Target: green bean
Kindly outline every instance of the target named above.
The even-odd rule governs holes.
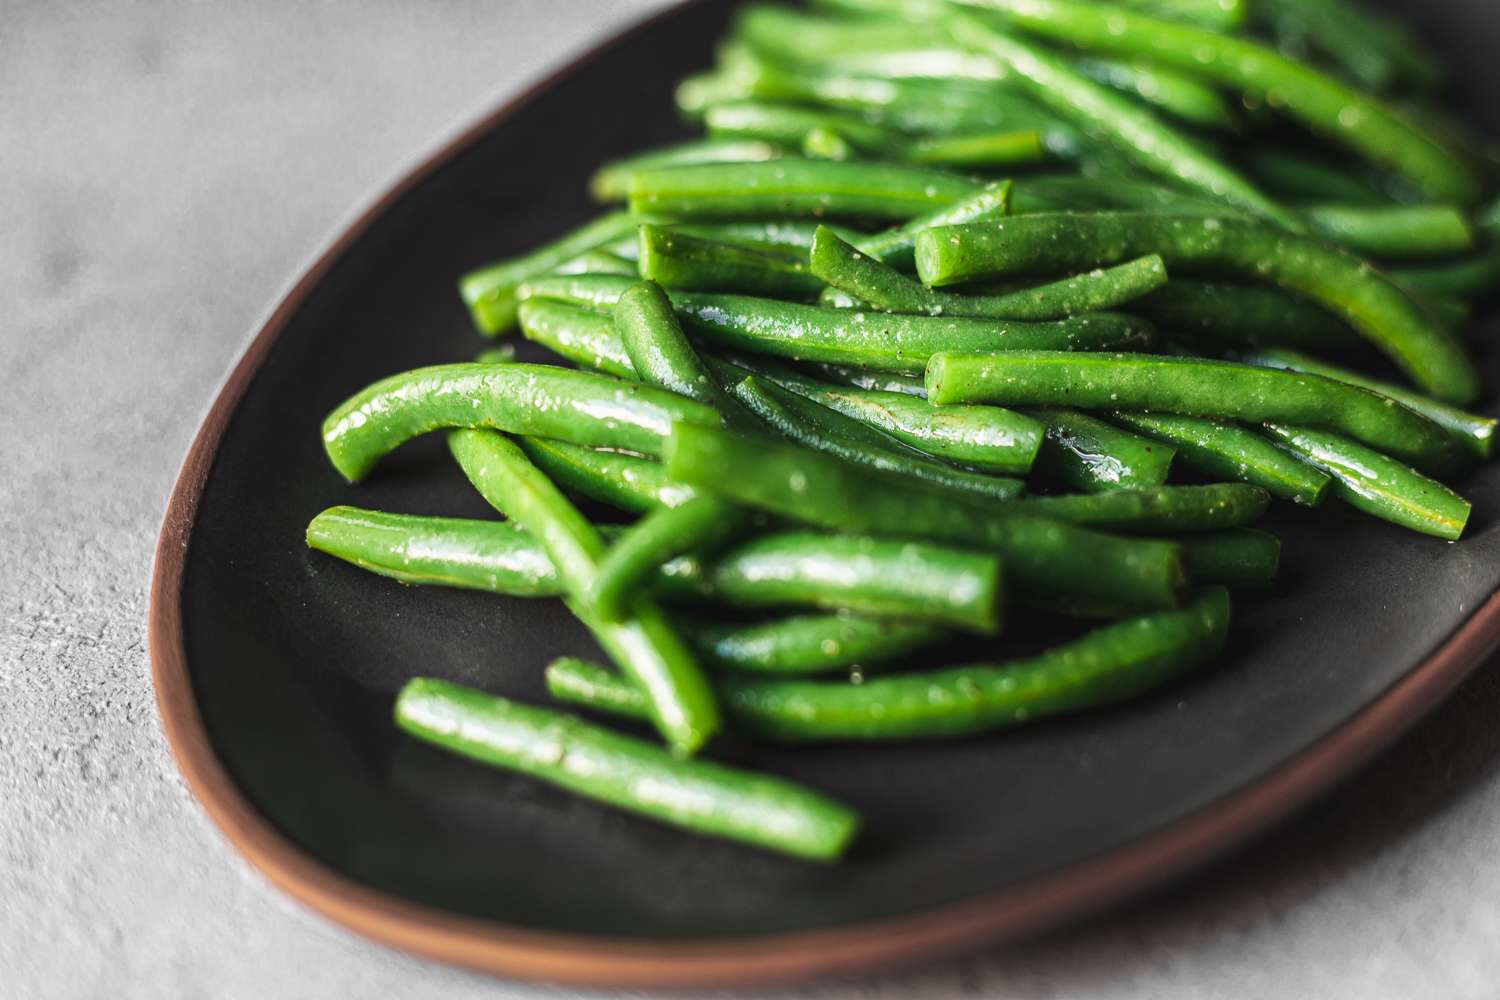
[[[1249,429],[1227,422],[1171,414],[1116,412],[1110,414],[1112,420],[1130,429],[1171,444],[1188,464],[1200,472],[1211,477],[1242,480],[1260,487],[1275,496],[1308,506],[1320,504],[1329,485],[1327,476]]]
[[[639,278],[608,275],[547,275],[529,281],[519,286],[517,293],[523,303],[543,299],[547,299],[593,310],[611,313],[623,292],[637,283]]]
[[[1447,430],[1468,450],[1480,459],[1489,459],[1494,453],[1497,422],[1495,418],[1467,412],[1383,381],[1285,349],[1266,349],[1247,356],[1243,359],[1249,363],[1309,373],[1351,384],[1385,396],[1418,413]]]
[[[1148,58],[1253,95],[1263,95],[1269,105],[1299,120],[1306,127],[1343,144],[1377,165],[1399,173],[1433,199],[1470,203],[1479,195],[1479,180],[1439,139],[1374,98],[1256,42],[1181,23],[1147,17],[1119,7],[1054,0],[978,0],[985,7],[1003,12],[1018,27],[1065,44],[1119,56]]]
[[[643,383],[669,391],[713,408],[728,422],[751,426],[755,424],[741,407],[721,386],[688,341],[677,319],[666,293],[654,281],[641,281],[624,290],[614,308],[614,325],[635,372]]]
[[[818,381],[782,367],[766,368],[756,365],[751,368],[781,386],[844,415],[882,431],[911,448],[945,460],[1000,474],[1025,474],[1035,460],[1046,429],[1039,421],[999,407],[935,406],[906,393],[841,387]]]
[[[716,625],[694,624],[685,628],[688,639],[705,662],[727,669],[756,673],[792,675],[827,673],[853,669],[864,671],[887,665],[915,651],[942,642],[949,634],[941,627],[921,622],[909,622],[836,613],[819,615],[805,615],[747,625]]]
[[[1061,397],[1074,406],[1095,409],[1136,409],[1254,421],[1292,421],[1345,434],[1422,468],[1453,469],[1458,451],[1444,430],[1428,419],[1373,392],[1327,378],[1231,362],[1182,357],[1122,353],[1008,352],[991,354],[934,354],[925,376],[929,398],[936,403],[1041,404]]]
[[[801,605],[945,625],[983,634],[996,634],[1002,626],[1001,563],[995,556],[904,539],[780,532],[741,543],[705,566],[690,557],[663,566],[663,594],[682,599],[691,592],[742,607]],[[673,586],[674,577],[681,577],[683,586]]]
[[[527,339],[547,347],[559,355],[582,366],[623,378],[635,378],[634,369],[608,315],[541,298],[528,298],[520,303],[518,314],[521,331]]]
[[[736,292],[779,297],[807,298],[817,294],[823,283],[810,273],[805,257],[770,248],[747,246],[704,239],[665,228],[647,225],[639,228],[639,275],[673,289]]]
[[[946,40],[939,26],[921,21],[906,23],[900,21],[869,18],[830,18],[779,5],[753,4],[740,9],[735,17],[734,36],[757,51],[786,61],[819,63],[847,52],[900,51],[919,45],[939,45]]]
[[[833,162],[787,159],[761,163],[696,165],[636,172],[630,179],[629,203],[633,211],[649,211],[696,218],[768,215],[853,216],[906,220],[971,195],[976,185],[967,178],[922,167],[866,162]]]
[[[463,363],[417,369],[378,381],[345,401],[328,416],[323,427],[324,446],[334,467],[351,482],[361,480],[385,454],[415,436],[441,428],[484,427],[520,434],[551,437],[582,444],[655,454],[674,420],[718,424],[719,416],[711,408],[665,391],[596,374],[543,365]]]
[[[1275,535],[1253,528],[1236,528],[1231,530],[1192,535],[1183,539],[1182,548],[1190,579],[1199,584],[1220,584],[1236,589],[1262,589],[1274,580],[1279,568],[1281,542]]]
[[[719,684],[735,729],[760,738],[788,741],[923,739],[953,737],[1003,729],[1043,717],[1112,703],[1157,688],[1211,659],[1222,648],[1229,622],[1229,598],[1223,588],[1213,588],[1180,610],[1146,615],[1109,625],[1029,659],[996,665],[978,664],[924,673],[874,678],[860,684],[807,680],[724,678]],[[640,712],[629,681],[591,664],[566,659],[548,666],[548,689],[558,698],[633,716]]]
[[[925,137],[903,141],[895,158],[922,165],[983,170],[1030,165],[1044,160],[1048,154],[1045,135],[1038,129],[1026,129]]]
[[[616,623],[599,622],[583,602],[591,588],[606,545],[596,529],[512,441],[493,431],[461,430],[449,434],[450,448],[466,475],[485,499],[520,525],[539,542],[555,568],[572,607],[623,671],[646,692],[654,724],[675,752],[689,756],[716,734],[721,721],[713,693],[692,655],[652,600],[637,598],[628,617]]]
[[[1061,113],[1076,118],[1082,126],[1109,138],[1119,149],[1147,169],[1296,231],[1303,227],[1297,217],[1263,195],[1248,180],[1213,157],[1202,152],[1195,143],[1160,121],[1155,115],[1074,71],[1059,57],[994,30],[974,17],[961,17],[952,22],[955,35],[962,43],[1001,59],[1006,66],[1030,85],[1032,94]],[[645,207],[632,202],[637,211]]]
[[[985,185],[977,191],[931,213],[911,220],[903,225],[860,239],[850,239],[840,232],[836,234],[852,243],[861,253],[901,270],[911,270],[914,266],[913,248],[916,234],[928,228],[974,222],[1009,214],[1013,186],[1010,180]]]
[[[1175,276],[1162,288],[1132,303],[1131,310],[1152,321],[1165,335],[1184,338],[1194,344],[1219,349],[1266,343],[1282,343],[1314,349],[1345,350],[1360,343],[1353,330],[1321,307],[1273,288],[1189,280]]]
[[[1168,276],[1160,257],[1148,256],[1105,270],[1099,270],[1039,287],[1001,295],[966,295],[934,291],[894,269],[864,254],[828,229],[820,229],[810,252],[812,274],[870,306],[895,313],[982,317],[1035,321],[1055,320],[1084,313],[1120,307],[1166,284]]]
[[[795,148],[803,142],[808,133],[820,129],[835,133],[861,151],[879,153],[895,149],[903,139],[899,133],[870,123],[850,113],[762,101],[743,100],[716,104],[705,109],[704,124],[710,135],[722,139],[757,139]]]
[[[1415,531],[1454,541],[1461,537],[1471,509],[1469,502],[1442,485],[1380,452],[1329,432],[1267,423],[1265,430],[1288,448],[1332,477],[1334,494],[1356,509]]]
[[[691,487],[671,481],[661,463],[646,458],[539,438],[522,438],[519,443],[530,459],[564,489],[629,512],[646,513],[660,506],[680,506],[699,495]]]
[[[1452,296],[1474,298],[1492,295],[1500,285],[1500,253],[1493,247],[1469,257],[1449,262],[1405,265],[1391,268],[1390,273],[1402,286],[1422,295],[1431,297]]]
[[[1124,213],[1095,213],[1022,216],[924,232],[917,237],[918,272],[926,285],[944,285],[978,278],[1111,264],[1152,252],[1162,255],[1169,272],[1200,270],[1224,272],[1274,284],[1317,301],[1346,320],[1401,367],[1421,387],[1446,401],[1462,404],[1475,398],[1481,389],[1478,374],[1461,348],[1389,279],[1358,258],[1322,243],[1244,220]]]
[[[1162,486],[1154,488],[1123,489],[1100,493],[1026,498],[1018,503],[1028,512],[1063,521],[1107,530],[1134,533],[1172,533],[1222,530],[1246,524],[1260,517],[1269,503],[1269,493],[1257,486],[1240,483],[1218,483],[1198,486]]]
[[[394,706],[397,725],[416,737],[483,763],[523,773],[592,799],[703,834],[730,839],[808,859],[828,862],[841,856],[859,828],[858,814],[829,798],[784,780],[705,761],[680,759],[648,743],[599,728],[562,713],[522,705],[472,689],[432,678],[417,678],[405,684]]]
[[[639,224],[648,220],[622,211],[602,216],[556,241],[524,255],[484,267],[464,275],[460,281],[460,293],[481,332],[492,336],[507,329],[515,322],[517,307],[515,288],[526,280],[552,271],[569,261],[635,231]]]
[[[1433,256],[1457,253],[1472,248],[1476,236],[1462,211],[1452,205],[1399,205],[1381,206],[1326,204],[1313,204],[1301,209],[1321,235],[1355,251],[1377,257]]]
[[[1138,98],[1191,125],[1217,129],[1233,129],[1236,124],[1234,112],[1220,93],[1196,79],[1143,61],[1120,61],[1101,59],[1081,59],[1073,62],[1073,68],[1087,78]]]
[[[1089,492],[1156,487],[1166,482],[1175,454],[1173,448],[1158,441],[1134,435],[1081,412],[1061,407],[1043,406],[1022,411],[1045,425],[1047,434],[1037,459],[1037,468],[1064,484]]]
[[[791,445],[683,424],[674,429],[666,464],[671,477],[742,504],[809,524],[881,536],[929,538],[999,552],[1019,593],[1035,590],[1122,601],[1136,607],[1169,606],[1175,602],[1184,578],[1179,549],[1174,544],[1152,540],[1118,538],[981,501],[954,491],[910,481]]]
[[[1247,13],[1247,0],[1117,0],[1119,6],[1142,11],[1159,17],[1190,22],[1221,31],[1231,31],[1245,24]]]
[[[785,155],[785,151],[770,143],[754,140],[698,139],[652,150],[608,163],[596,170],[589,183],[590,192],[595,199],[602,202],[623,200],[628,196],[628,178],[637,171],[666,167],[708,163],[733,162],[755,162],[775,159]]]
[[[572,259],[550,272],[554,274],[604,274],[636,276],[637,270],[634,261],[603,250],[593,250]]]
[[[878,430],[770,382],[747,375],[731,387],[733,396],[777,433],[808,448],[878,470],[905,475],[924,482],[934,484],[977,499],[1010,500],[1021,494],[1023,487],[1018,480],[970,472],[937,461],[907,448]]]
[[[733,243],[770,251],[794,251],[799,262],[805,260],[816,228],[823,223],[808,219],[750,219],[687,222],[655,223],[658,227],[665,227],[678,234],[725,243]],[[609,248],[612,252],[634,259],[639,255],[639,233],[634,233]],[[835,226],[836,230],[847,239],[862,239],[863,233],[845,226]]]

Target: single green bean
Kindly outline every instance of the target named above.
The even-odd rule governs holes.
[[[984,170],[1031,165],[1047,159],[1048,150],[1044,133],[1035,129],[925,137],[903,141],[897,158],[921,165]]]
[[[1451,205],[1375,205],[1325,204],[1306,205],[1300,209],[1320,235],[1354,251],[1377,258],[1442,256],[1461,252],[1474,247],[1475,235],[1463,211]]]
[[[1263,589],[1273,581],[1279,569],[1281,542],[1274,534],[1251,528],[1236,528],[1232,530],[1188,536],[1182,542],[1184,557],[1190,579],[1200,585],[1219,584],[1236,589]]]
[[[767,247],[755,247],[704,239],[667,228],[646,225],[639,228],[639,275],[673,289],[748,293],[773,297],[810,298],[821,290],[823,283],[810,272],[805,256]]]
[[[638,171],[667,167],[709,163],[767,161],[786,155],[785,151],[770,143],[754,140],[698,139],[651,150],[605,164],[594,173],[589,184],[591,194],[598,201],[619,201],[627,198],[629,177]]]
[[[1116,702],[1161,686],[1211,659],[1223,646],[1229,623],[1229,597],[1222,588],[1213,588],[1182,609],[1146,615],[1109,625],[1029,659],[998,665],[977,664],[924,673],[874,678],[857,685],[837,682],[726,677],[719,684],[735,729],[762,738],[786,741],[922,739],[953,737],[1002,729],[1044,717]],[[548,666],[548,689],[558,698],[634,716],[640,710],[629,681],[592,664],[567,659]]]
[[[1273,221],[1293,231],[1302,229],[1300,219],[1259,192],[1249,180],[1202,150],[1191,140],[1166,124],[1149,111],[1080,74],[1059,57],[996,30],[974,17],[959,17],[953,23],[954,36],[965,45],[999,58],[1010,70],[1029,84],[1032,94],[1062,114],[1075,118],[1084,129],[1103,135],[1148,170]],[[645,207],[632,202],[632,207],[640,210]]]
[[[378,381],[345,401],[330,414],[323,426],[324,447],[335,468],[351,482],[363,478],[384,455],[414,436],[442,428],[485,427],[520,434],[551,437],[582,444],[655,454],[674,420],[718,425],[719,417],[711,408],[665,391],[596,374],[543,365],[462,363],[417,369]]]
[[[659,506],[674,507],[686,503],[699,494],[689,486],[671,481],[661,463],[650,459],[541,438],[522,438],[519,443],[529,458],[551,478],[566,490],[629,512],[646,513]]]
[[[829,230],[820,228],[810,253],[810,270],[815,276],[875,308],[896,313],[997,318],[1030,321],[1048,321],[1123,306],[1168,283],[1162,259],[1155,255],[1049,284],[1001,295],[966,295],[931,290],[886,264],[864,254]]]
[[[767,381],[749,375],[736,382],[731,389],[733,396],[777,433],[804,446],[857,464],[934,484],[977,499],[1008,500],[1019,496],[1024,487],[1018,480],[971,472],[942,463],[908,448],[877,429]]]
[[[461,295],[481,332],[492,336],[507,329],[515,322],[517,306],[515,288],[529,278],[545,274],[591,250],[597,249],[627,234],[632,234],[645,219],[625,212],[614,212],[595,220],[552,243],[519,257],[486,266],[462,276],[459,286]]]
[[[1214,348],[1230,348],[1267,343],[1282,343],[1314,349],[1346,350],[1360,343],[1354,331],[1320,306],[1270,287],[1187,280],[1174,275],[1164,287],[1132,303],[1130,309],[1155,323],[1164,335],[1183,338],[1196,345]]]
[[[1472,508],[1469,502],[1444,486],[1384,454],[1333,433],[1305,428],[1268,424],[1265,429],[1286,447],[1332,476],[1334,494],[1354,508],[1409,529],[1453,541],[1461,536]]]
[[[1144,16],[1123,7],[1052,0],[976,0],[981,6],[1003,12],[1016,26],[1067,45],[1127,57],[1143,57],[1266,99],[1267,103],[1375,163],[1402,175],[1432,198],[1469,204],[1481,193],[1478,179],[1441,140],[1378,100],[1252,40],[1219,33],[1188,24]]]
[[[842,855],[859,827],[858,814],[829,798],[784,780],[705,761],[680,759],[650,744],[597,727],[562,713],[522,705],[463,686],[431,678],[417,678],[407,683],[396,699],[395,720],[408,733],[453,752],[487,764],[526,774],[595,800],[703,834],[730,839],[812,860],[831,861]]]
[[[1428,419],[1371,391],[1323,377],[1232,362],[1183,357],[1122,353],[1008,352],[991,354],[934,354],[925,376],[929,398],[936,403],[1040,404],[1061,398],[1080,408],[1148,410],[1251,421],[1290,421],[1339,432],[1421,467],[1442,470],[1456,467],[1458,450],[1445,431]]]
[[[713,408],[729,423],[755,427],[754,421],[722,387],[689,342],[678,321],[670,301],[659,285],[650,281],[641,281],[624,290],[614,308],[615,328],[638,378],[645,384],[669,391]]]
[[[733,243],[771,251],[796,251],[793,255],[800,261],[805,261],[815,230],[821,223],[814,219],[750,219],[689,222],[655,223],[658,227],[669,228],[672,232],[722,243]],[[608,247],[611,251],[634,260],[639,254],[639,240],[637,232]],[[836,226],[836,230],[847,239],[863,239],[865,234],[845,226]]]
[[[711,136],[721,139],[758,139],[794,148],[802,144],[808,134],[816,130],[831,131],[863,152],[882,153],[897,148],[903,139],[900,133],[875,125],[851,113],[754,100],[743,100],[715,104],[705,110],[704,125]]]
[[[703,661],[718,667],[752,673],[791,675],[829,673],[854,669],[866,671],[890,664],[909,654],[944,641],[950,633],[934,624],[855,616],[845,613],[805,615],[746,625],[710,625],[696,623],[686,627],[686,635]]]
[[[690,755],[702,747],[719,730],[720,718],[714,694],[694,658],[653,601],[639,597],[633,604],[630,617],[615,623],[599,622],[584,602],[592,586],[605,545],[598,531],[528,459],[523,451],[503,435],[487,430],[458,430],[449,435],[450,448],[466,475],[485,499],[536,538],[556,569],[570,603],[619,667],[646,692],[654,725],[677,754]]]
[[[1330,481],[1326,475],[1249,429],[1227,422],[1180,415],[1115,411],[1109,418],[1132,430],[1171,444],[1186,463],[1209,477],[1242,480],[1265,489],[1272,495],[1304,505],[1315,506],[1322,501]]]
[[[1491,417],[1470,413],[1380,380],[1285,349],[1266,349],[1247,356],[1243,359],[1249,363],[1309,373],[1351,384],[1385,396],[1422,415],[1447,430],[1474,455],[1482,459],[1489,459],[1494,454],[1497,420]]]
[[[809,524],[882,536],[929,538],[999,552],[1018,591],[1036,590],[1122,601],[1138,608],[1174,605],[1185,577],[1179,549],[1175,544],[1153,540],[1119,538],[979,500],[957,492],[859,466],[797,446],[683,424],[674,429],[666,464],[671,477],[742,504]]]
[[[521,302],[518,313],[521,331],[527,339],[546,347],[564,358],[582,366],[623,378],[635,378],[634,369],[609,315],[541,298],[529,298]]]
[[[641,171],[631,176],[629,202],[633,211],[648,211],[688,217],[711,217],[769,215],[854,216],[906,220],[972,195],[977,183],[967,178],[921,167],[867,162],[834,162],[786,159],[762,163],[697,165]]]
[[[1396,362],[1421,387],[1446,401],[1461,404],[1474,400],[1481,389],[1478,374],[1463,349],[1391,280],[1357,257],[1326,244],[1245,220],[1128,213],[1090,213],[1022,216],[924,232],[917,237],[917,268],[925,284],[942,285],[980,278],[1111,264],[1153,252],[1162,255],[1169,272],[1203,270],[1232,273],[1255,281],[1268,282],[1313,299],[1338,314]]]
[[[1025,409],[1025,414],[1041,422],[1046,428],[1044,441],[1038,456],[1037,469],[1071,487],[1091,492],[1159,487],[1166,481],[1175,456],[1175,449],[1158,441],[1129,433],[1084,413],[1063,407],[1045,406]]]
[[[1269,494],[1260,487],[1242,483],[1213,484],[1113,490],[1108,492],[1027,498],[1018,502],[1025,511],[1056,519],[1106,530],[1133,533],[1167,533],[1213,531],[1240,526],[1261,517],[1269,502]]]
[[[780,532],[741,543],[705,565],[690,557],[666,564],[662,570],[664,595],[681,598],[695,592],[706,598],[743,607],[801,605],[946,625],[985,635],[1001,631],[1003,598],[1000,560],[993,555],[904,539]]]

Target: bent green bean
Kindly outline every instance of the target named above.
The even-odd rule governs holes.
[[[480,762],[532,776],[589,798],[700,833],[730,839],[812,860],[827,861],[840,857],[857,831],[860,819],[852,810],[816,792],[780,779],[700,760],[682,760],[651,744],[600,728],[562,713],[526,706],[463,686],[431,678],[415,678],[404,686],[395,703],[396,724],[414,736]]]
[[[726,708],[737,731],[767,739],[786,741],[927,739],[954,737],[1002,729],[1052,715],[1101,706],[1157,688],[1211,659],[1222,648],[1230,617],[1228,593],[1214,587],[1180,610],[1146,615],[1109,625],[1032,658],[998,665],[978,664],[931,672],[866,679],[861,685],[811,680],[769,680],[727,677],[719,682]],[[591,664],[566,659],[548,667],[548,689],[558,698],[633,716],[640,711],[627,680]]]
[[[1266,431],[1300,457],[1325,471],[1333,480],[1333,491],[1340,499],[1363,512],[1413,530],[1452,541],[1461,537],[1471,510],[1470,503],[1450,489],[1382,453],[1335,434],[1307,428],[1267,424]]]
[[[1020,592],[1025,588],[1118,601],[1140,608],[1174,605],[1185,578],[1179,548],[1172,543],[1143,539],[1123,539],[971,498],[955,491],[910,481],[792,445],[683,424],[674,429],[665,461],[671,477],[742,504],[816,526],[883,536],[920,537],[997,551],[1004,559],[1007,576]]]
[[[671,481],[660,462],[634,455],[597,449],[545,438],[521,438],[519,444],[528,457],[552,479],[566,490],[630,512],[645,513],[659,506],[675,507],[683,504],[699,495],[691,487]]]
[[[674,421],[719,424],[719,416],[711,408],[658,389],[605,376],[545,365],[464,363],[421,368],[378,381],[339,405],[323,423],[324,446],[334,467],[351,482],[363,478],[384,455],[411,438],[440,428],[491,428],[519,434],[551,437],[575,443],[655,454]]]
[[[1315,300],[1343,318],[1394,361],[1421,387],[1442,399],[1462,405],[1473,400],[1480,391],[1479,375],[1461,347],[1391,280],[1356,257],[1331,246],[1242,219],[1193,217],[1124,212],[1022,216],[924,232],[917,238],[917,267],[924,284],[942,285],[981,278],[1109,264],[1151,253],[1160,253],[1170,272],[1202,270],[1233,274],[1255,281],[1268,281]]]
[[[449,435],[450,448],[467,477],[490,504],[513,519],[539,542],[554,566],[574,612],[580,616],[619,667],[645,691],[655,726],[674,751],[688,756],[702,747],[720,728],[720,716],[713,692],[691,653],[652,600],[638,599],[631,608],[631,616],[616,623],[601,623],[584,603],[606,545],[597,530],[511,440],[490,430],[458,430]]]
[[[926,378],[929,399],[936,403],[1038,404],[1061,398],[1080,408],[1148,410],[1251,421],[1290,421],[1339,432],[1424,468],[1453,469],[1458,455],[1455,443],[1434,422],[1376,393],[1324,377],[1231,362],[1185,357],[1120,353],[1008,352],[988,354],[937,353],[929,363]]]
[[[1330,483],[1328,476],[1251,430],[1228,422],[1168,414],[1117,411],[1110,414],[1110,419],[1132,430],[1170,443],[1186,463],[1205,475],[1226,479],[1238,479],[1265,489],[1272,495],[1308,506],[1320,504]]]

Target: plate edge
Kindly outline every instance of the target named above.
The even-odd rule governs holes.
[[[335,263],[394,203],[542,93],[658,23],[708,1],[685,0],[615,34],[449,138],[361,210],[303,272],[259,330],[222,385],[194,438],[171,493],[154,557],[148,616],[149,653],[159,716],[175,761],[189,789],[230,842],[276,886],[323,916],[387,945],[487,973],[580,986],[627,988],[748,987],[863,973],[1039,930],[1185,872],[1247,840],[1307,803],[1401,736],[1468,676],[1500,642],[1500,590],[1493,594],[1433,653],[1353,717],[1257,781],[1127,845],[1004,889],[909,916],[809,931],[741,938],[642,942],[527,930],[424,906],[362,885],[307,855],[257,812],[219,761],[195,699],[184,644],[181,599],[187,549],[204,487],[228,422],[286,323]]]

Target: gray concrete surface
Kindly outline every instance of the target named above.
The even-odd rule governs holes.
[[[375,947],[301,910],[250,871],[204,818],[173,771],[154,713],[144,642],[151,551],[168,488],[213,389],[279,292],[342,219],[421,150],[489,103],[653,4],[643,0],[458,0],[429,3],[12,3],[0,8],[0,620],[0,998],[534,997],[556,992],[491,981]],[[1262,843],[1163,895],[1042,940],[907,974],[797,994],[804,997],[1231,998],[1251,997],[1478,998],[1500,995],[1500,671],[1491,669],[1372,771]]]

